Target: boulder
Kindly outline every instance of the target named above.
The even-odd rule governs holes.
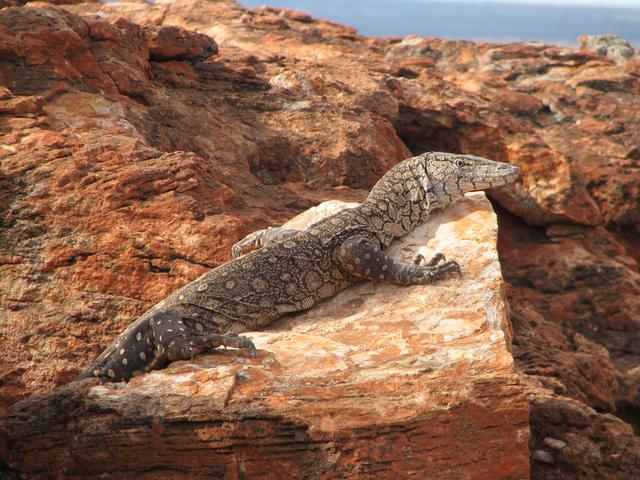
[[[73,383],[45,395],[36,395],[14,406],[2,424],[3,445],[0,454],[10,468],[30,477],[77,478],[92,476],[143,477],[212,476],[217,478],[350,477],[396,478],[415,475],[425,478],[528,478],[528,403],[514,371],[510,348],[511,334],[496,246],[498,222],[485,195],[479,192],[444,210],[390,247],[389,252],[396,259],[409,262],[415,254],[441,252],[459,261],[465,273],[430,285],[405,287],[368,282],[356,285],[306,312],[280,320],[263,331],[247,333],[259,350],[255,359],[233,350],[198,356],[192,361],[173,362],[167,369],[136,377],[127,383],[96,385],[94,380]],[[353,204],[326,201],[285,225],[299,229]]]

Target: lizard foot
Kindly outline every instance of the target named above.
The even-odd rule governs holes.
[[[167,355],[170,361],[191,359],[192,360],[194,356],[207,350],[213,349],[221,346],[247,350],[251,356],[257,356],[257,349],[251,340],[247,337],[239,335],[235,333],[224,334],[226,335],[214,334],[200,336],[179,338],[172,342],[167,349]]]
[[[457,261],[451,260],[452,261],[447,261],[439,265],[435,266],[433,272],[437,278],[448,272],[456,272],[461,279],[462,275],[462,271]]]
[[[455,261],[448,261],[444,263],[436,266],[430,266],[420,267],[418,274],[409,284],[427,284],[439,279],[449,272],[456,272],[461,278],[462,274],[459,264]]]
[[[432,267],[436,265],[441,262],[445,262],[446,260],[445,256],[441,252],[437,252],[427,263],[424,256],[420,253],[416,254],[413,259],[413,265]]]
[[[268,227],[268,228],[256,231],[248,235],[234,244],[231,249],[232,257],[237,258],[243,255],[248,253],[253,250],[262,246],[263,240],[267,232],[273,229],[273,227]]]

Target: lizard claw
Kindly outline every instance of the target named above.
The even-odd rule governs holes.
[[[435,266],[430,267],[426,267],[430,273],[431,271],[432,278],[439,278],[445,274],[449,272],[454,272],[458,274],[461,279],[462,273],[460,266],[457,261],[453,260]]]
[[[231,331],[227,331],[224,335],[226,337],[235,338],[239,337],[238,333],[230,330]],[[227,345],[225,344],[222,345],[225,350],[227,349]]]
[[[249,351],[250,356],[257,356],[257,350],[253,342],[247,337],[242,336],[238,336],[236,333],[235,335],[238,339],[238,348],[245,349]]]
[[[445,263],[438,267],[443,269],[443,271],[453,271],[457,273],[460,279],[461,277],[462,279],[462,271],[460,266],[457,261],[453,260]]]
[[[439,263],[441,262],[445,262],[446,264],[446,259],[445,255],[440,252],[437,252],[430,260],[427,264],[429,266],[435,266]]]
[[[460,279],[463,276],[462,271],[458,263],[456,261],[455,263],[455,270],[459,277]]]
[[[434,267],[441,262],[446,262],[446,256],[440,252],[436,252],[433,256],[427,263],[426,258],[420,253],[416,254],[413,259],[413,264],[419,266]]]

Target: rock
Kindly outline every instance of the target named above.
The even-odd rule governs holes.
[[[434,49],[430,42],[426,41],[424,38],[414,35],[410,35],[398,42],[393,42],[387,52],[387,56],[394,57],[432,57],[436,59],[441,55]]]
[[[293,71],[285,71],[270,79],[269,84],[275,89],[287,91],[297,96],[305,98],[315,93],[313,87],[307,76],[303,72]]]
[[[535,97],[526,93],[516,92],[515,92],[508,89],[496,91],[494,97],[496,101],[510,112],[517,115],[533,115],[542,110],[543,108],[543,103]]]
[[[544,444],[550,448],[554,449],[555,450],[560,450],[564,449],[567,445],[567,443],[561,440],[554,438],[550,437],[546,437],[543,441]]]
[[[504,212],[500,217],[499,246],[514,330],[513,353],[531,404],[532,445],[554,449],[545,438],[562,438],[568,445],[562,449],[562,460],[551,466],[535,461],[531,470],[533,479],[592,478],[631,478],[640,468],[640,443],[631,426],[636,425],[633,414],[639,398],[628,385],[638,384],[629,367],[636,365],[639,354],[636,345],[640,290],[637,268],[638,261],[624,235],[614,235],[602,228],[553,225],[544,230],[524,225]]]
[[[218,52],[218,46],[213,39],[205,35],[196,33],[176,26],[147,27],[148,45],[151,60],[158,61],[164,61],[172,59],[205,60]]]
[[[636,77],[621,71],[615,67],[594,67],[586,69],[582,71],[568,80],[568,84],[574,88],[581,87],[587,87],[606,92],[615,91],[631,91],[631,87],[638,81]]]
[[[40,111],[45,99],[39,96],[21,96],[19,97],[14,97],[7,100],[0,100],[0,113],[24,114],[31,113],[36,113]]]
[[[614,363],[624,371],[635,364],[640,351],[635,338],[637,316],[640,311],[640,275],[636,268],[636,262],[616,238],[602,228],[583,229],[579,236],[571,235],[554,236],[534,243],[531,238],[538,238],[539,233],[506,221],[500,237],[501,259],[505,267],[505,277],[514,288],[512,297],[518,307],[514,308],[514,328],[522,333],[514,351],[518,357],[520,348],[528,373],[549,375],[556,381],[562,382],[571,396],[583,401],[594,408],[612,412],[622,393]],[[540,364],[540,371],[528,363]],[[566,369],[566,373],[560,373],[556,368]]]
[[[532,456],[533,460],[546,463],[549,464],[554,464],[555,462],[554,458],[552,454],[546,451],[537,449],[539,450],[533,450]]]
[[[228,258],[231,244],[254,229],[278,223],[325,198],[362,199],[363,186],[369,187],[396,162],[411,155],[386,117],[363,109],[358,93],[344,87],[338,99],[324,101],[320,109],[283,109],[284,96],[270,90],[266,80],[294,68],[295,61],[250,57],[244,51],[232,50],[226,56],[195,63],[188,59],[157,62],[150,58],[146,29],[118,16],[112,21],[50,8],[4,8],[0,13],[0,32],[9,31],[0,53],[0,83],[7,85],[0,152],[2,160],[0,202],[5,229],[0,280],[3,348],[0,375],[11,380],[1,386],[0,412],[22,396],[65,383],[136,315],[175,289]],[[359,74],[365,91],[379,87],[363,71]],[[184,41],[204,38],[189,32]],[[175,50],[186,47],[178,35]],[[334,190],[345,183],[357,188]],[[328,118],[325,107],[339,113]],[[173,37],[164,38],[168,49]],[[322,80],[322,92],[329,88]]]
[[[612,414],[601,414],[579,402],[563,396],[554,394],[545,389],[534,387],[528,390],[531,404],[532,445],[541,445],[545,437],[557,437],[561,435],[568,440],[568,446],[557,452],[554,465],[538,461],[532,463],[532,478],[559,480],[563,478],[589,479],[594,478],[634,478],[640,469],[640,442],[629,425]]]
[[[251,477],[304,476],[312,470],[319,476],[375,475],[488,476],[493,471],[519,479],[528,476],[527,402],[512,370],[512,358],[508,351],[510,333],[495,242],[497,233],[496,218],[484,194],[474,194],[433,217],[388,250],[393,257],[409,262],[414,254],[441,251],[459,260],[465,272],[462,279],[454,277],[428,286],[399,287],[394,285],[362,283],[304,313],[284,319],[261,332],[249,333],[260,353],[256,359],[235,351],[199,356],[192,362],[174,362],[168,369],[137,377],[128,383],[95,385],[83,381],[20,403],[10,412],[1,428],[8,441],[0,454],[12,468],[32,477],[48,472],[54,476],[113,475],[125,470],[129,476],[151,470],[160,477],[173,471],[227,476],[240,469]],[[328,201],[285,224],[290,228],[303,228],[350,204]],[[176,448],[193,454],[172,456]],[[121,446],[122,434],[127,434],[127,449]]]
[[[0,100],[6,100],[12,97],[13,95],[11,91],[8,88],[4,87],[0,87]]]
[[[623,65],[636,53],[629,43],[618,37],[613,35],[584,35],[579,37],[580,45],[580,49],[594,51],[599,54],[607,57],[619,64]]]

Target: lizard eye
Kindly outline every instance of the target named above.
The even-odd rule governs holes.
[[[466,165],[466,162],[462,160],[456,160],[456,166],[458,167],[462,167]]]

